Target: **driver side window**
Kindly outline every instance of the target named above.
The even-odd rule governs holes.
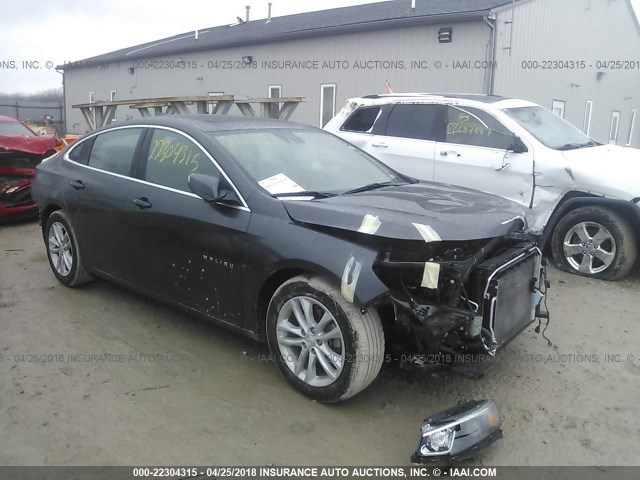
[[[188,177],[190,173],[198,173],[206,175],[219,176],[217,168],[199,146],[187,138],[175,132],[156,128],[153,132],[147,155],[145,180],[151,183],[191,193],[188,183]]]
[[[446,136],[446,142],[450,143],[482,147],[504,150],[510,147],[513,141],[513,136],[499,121],[489,114],[481,110],[474,108],[463,106],[458,108],[451,107],[447,107]]]

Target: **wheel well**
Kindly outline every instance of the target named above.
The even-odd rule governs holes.
[[[290,279],[302,274],[317,275],[318,273],[310,269],[298,268],[287,268],[274,273],[263,285],[258,296],[256,313],[258,317],[259,334],[261,339],[264,339],[265,332],[263,327],[265,323],[267,310],[271,299],[276,290],[284,283]],[[370,307],[376,309],[382,321],[383,329],[386,336],[391,330],[395,314],[392,304],[387,304],[377,305]]]
[[[618,214],[628,221],[635,233],[637,238],[640,240],[640,225],[631,208],[615,208],[607,203],[610,199],[579,191],[574,191],[566,194],[560,201],[554,210],[550,218],[548,225],[550,224],[553,230],[562,217],[579,208],[590,206],[599,206],[605,208],[613,209]],[[546,252],[550,247],[551,232],[545,236],[544,247]],[[584,201],[567,206],[565,210],[564,206],[567,202],[574,199],[584,199]],[[593,202],[588,200],[593,198]],[[629,207],[634,206],[630,204]]]
[[[49,204],[51,205],[47,205],[43,211],[41,211],[41,224],[43,229],[44,229],[48,220],[48,219],[53,212],[61,209],[61,207],[55,204]]]
[[[299,268],[288,268],[276,272],[269,277],[262,286],[258,296],[257,308],[256,313],[258,317],[258,324],[260,327],[259,333],[262,339],[264,336],[263,328],[266,319],[266,315],[269,303],[273,295],[278,288],[289,279],[304,273],[313,273],[313,272]]]
[[[631,227],[635,233],[639,244],[640,244],[640,222],[638,222],[638,218],[634,216],[630,208],[622,209],[615,212],[628,221]]]

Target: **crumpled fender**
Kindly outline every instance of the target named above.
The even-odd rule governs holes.
[[[248,284],[248,288],[261,288],[270,277],[280,271],[287,269],[298,269],[315,273],[331,280],[339,287],[344,298],[359,307],[364,308],[389,291],[372,269],[378,254],[378,247],[339,236],[334,229],[332,234],[322,234],[324,227],[311,227],[299,224],[295,232],[295,242],[291,242],[292,230],[283,228],[279,222],[273,222],[273,218],[253,214],[248,233],[260,232],[261,245],[249,245],[248,250],[249,257],[256,255],[256,259],[250,259],[248,264],[262,264],[263,268],[257,267],[255,272],[249,272],[249,277],[254,279]],[[270,255],[264,256],[265,246]]]

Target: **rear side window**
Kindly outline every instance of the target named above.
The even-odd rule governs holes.
[[[94,138],[90,138],[73,147],[69,153],[68,157],[75,162],[83,164],[87,164],[91,150]]]
[[[89,166],[117,174],[128,176],[130,175],[132,165],[142,128],[127,128],[106,132],[95,137],[94,143],[89,158]]]
[[[163,186],[187,192],[191,191],[188,184],[188,177],[190,173],[197,173],[214,176],[219,176],[220,174],[217,168],[199,146],[184,136],[175,132],[154,128],[147,156],[145,180],[152,183]]]
[[[441,107],[439,105],[421,104],[401,104],[395,106],[389,116],[386,131],[386,135],[391,136],[436,141],[437,139],[437,120],[440,116]]]
[[[370,132],[375,122],[379,115],[381,108],[379,107],[362,107],[353,112],[344,124],[341,130],[345,131],[360,132],[364,133],[366,132]]]
[[[512,144],[513,140],[512,135],[501,123],[488,113],[475,108],[465,107],[456,108],[447,107],[446,143],[451,143],[483,147],[505,150]]]

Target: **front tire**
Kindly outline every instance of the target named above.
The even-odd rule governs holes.
[[[378,313],[373,308],[363,313],[355,306],[344,299],[339,288],[320,276],[302,275],[291,279],[280,286],[274,294],[269,305],[266,320],[267,338],[271,354],[284,377],[301,393],[319,402],[330,403],[343,401],[355,395],[371,384],[378,374],[384,359],[384,334]]]
[[[48,259],[52,270],[57,279],[63,284],[70,287],[79,286],[92,280],[93,278],[86,270],[79,252],[77,238],[72,227],[65,214],[61,209],[52,213],[47,220],[44,231],[44,238],[46,246]]]
[[[627,276],[635,264],[638,249],[636,237],[630,223],[611,209],[595,206],[587,206],[573,210],[563,217],[556,226],[551,241],[552,253],[556,264],[563,270],[580,275],[607,280],[619,280]]]

